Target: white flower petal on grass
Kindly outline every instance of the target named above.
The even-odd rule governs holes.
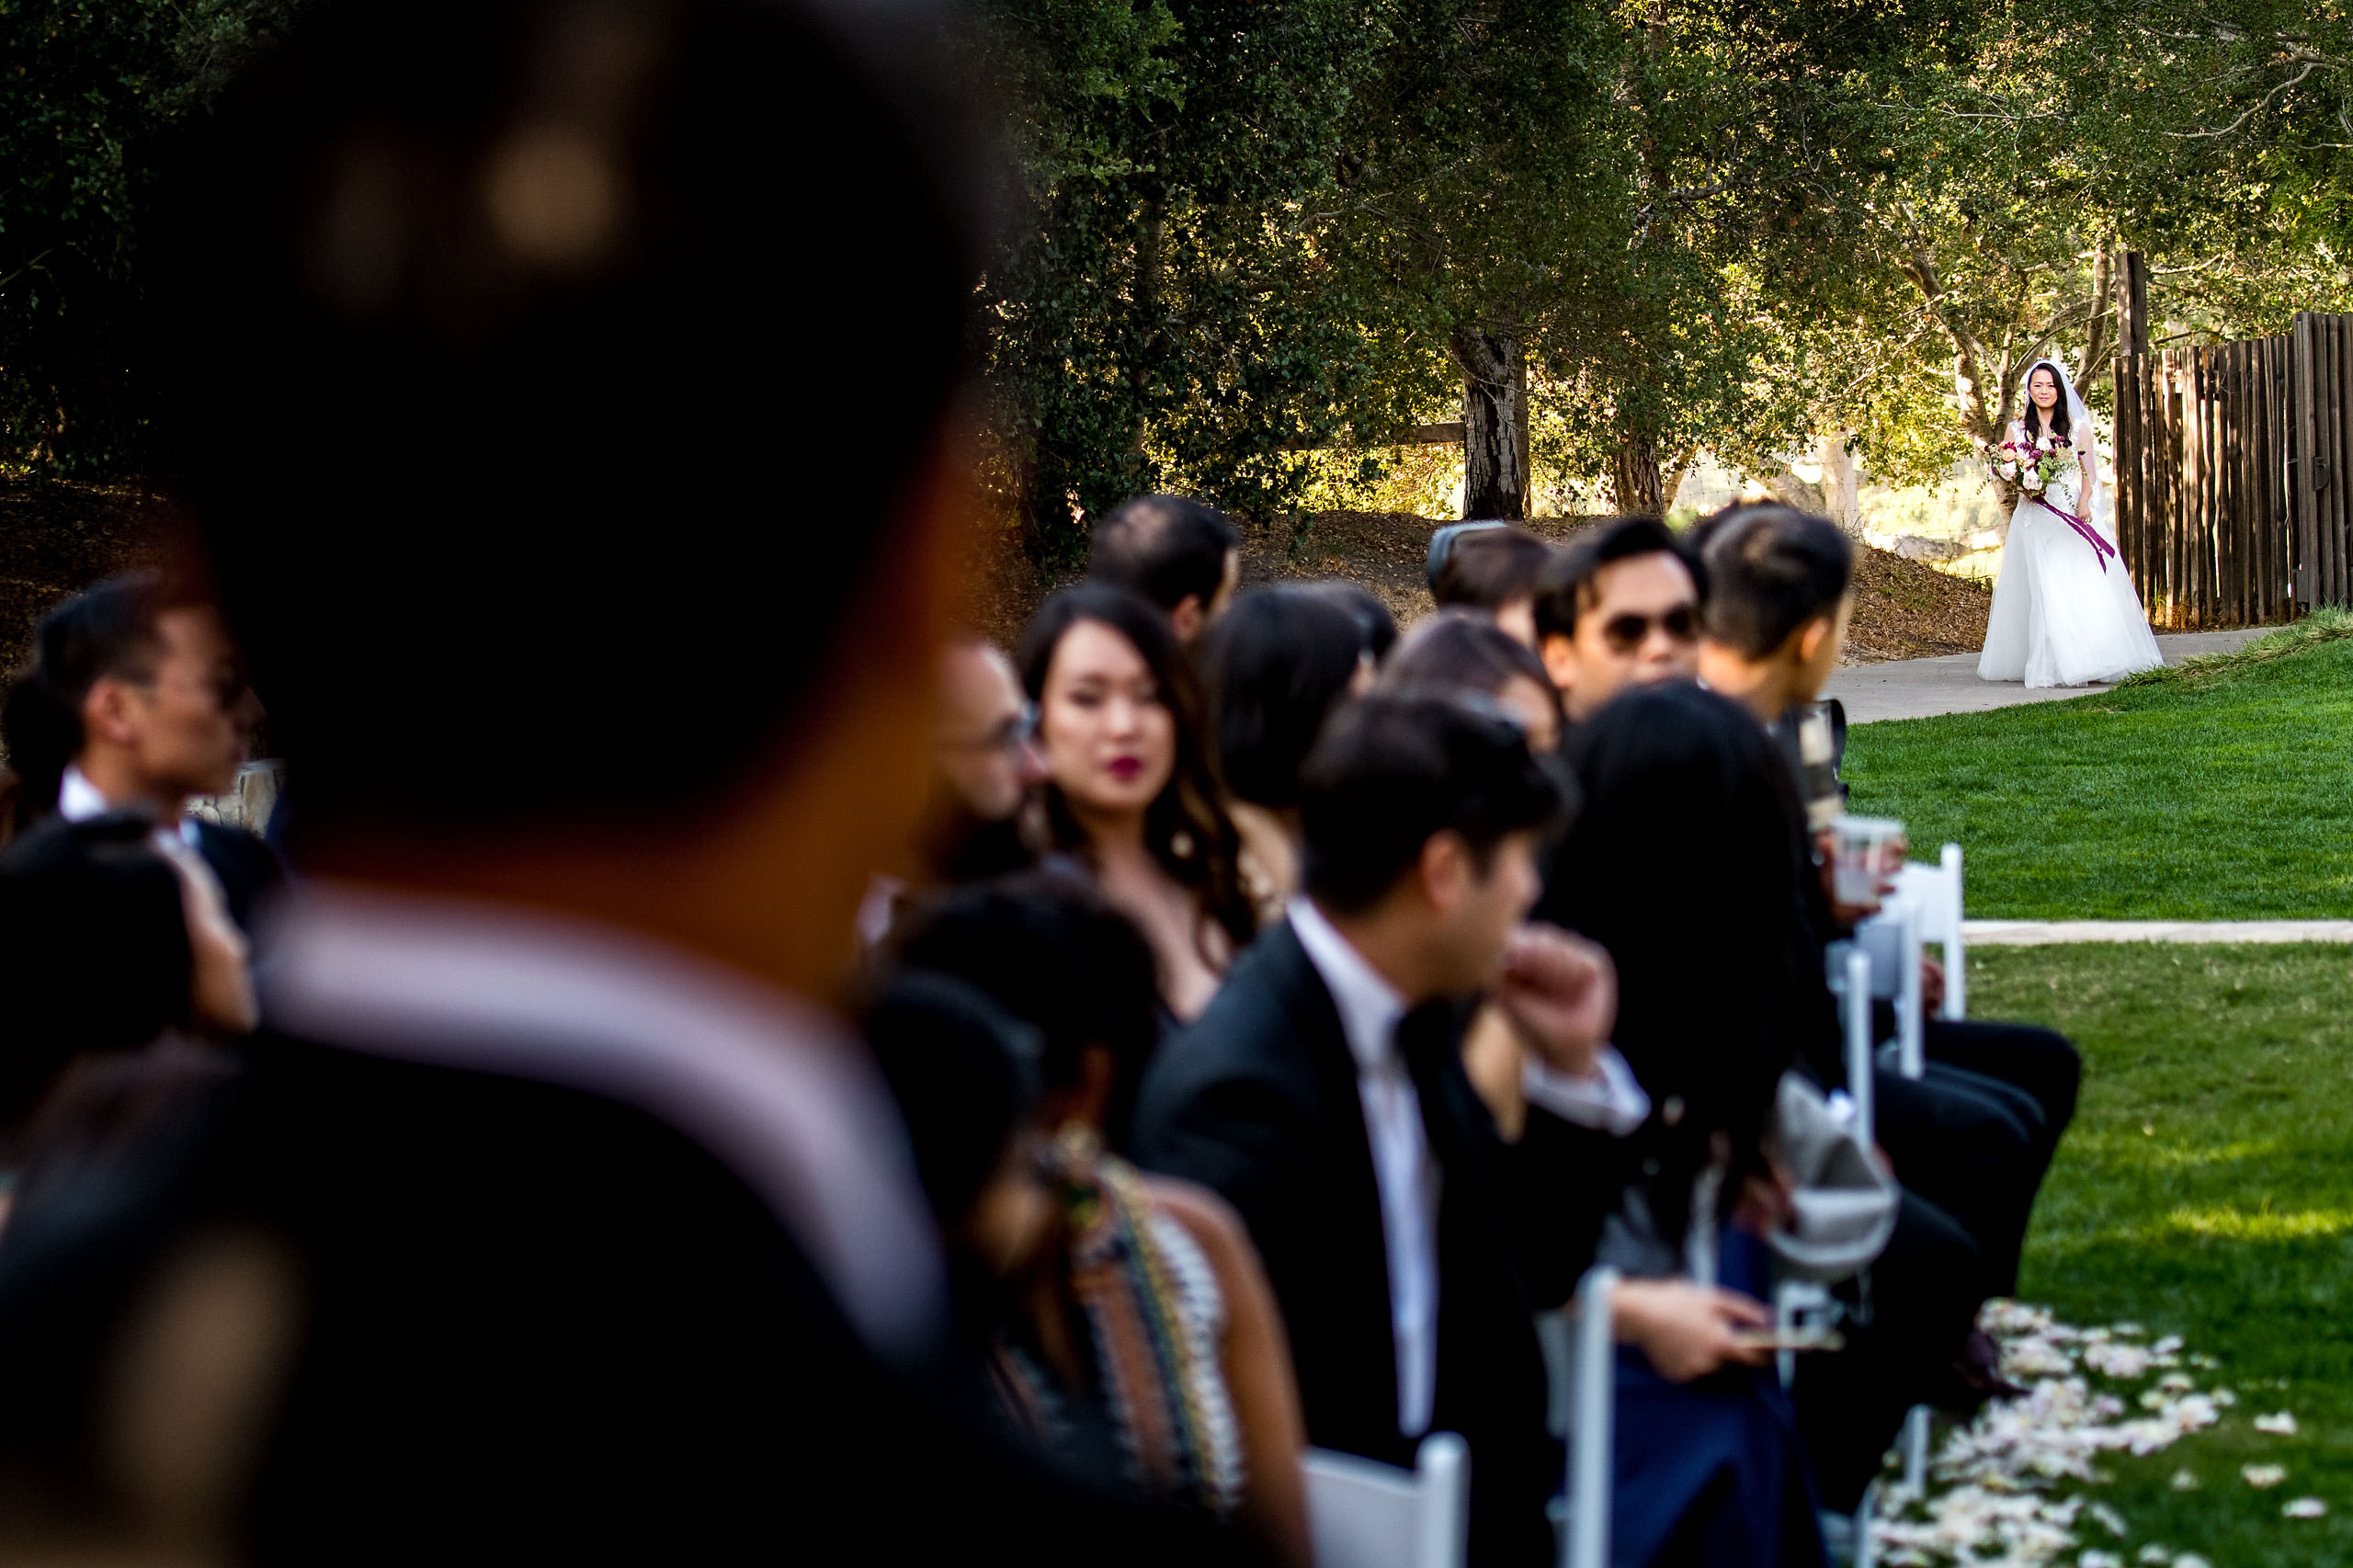
[[[2242,1475],[2246,1484],[2260,1489],[2267,1489],[2279,1485],[2287,1479],[2288,1471],[2285,1466],[2277,1464],[2248,1464],[2242,1467]]]
[[[2203,1557],[2197,1554],[2185,1552],[2176,1557],[2173,1561],[2171,1568],[2211,1568],[2211,1564]]]
[[[2253,1424],[2256,1431],[2279,1436],[2294,1437],[2298,1431],[2298,1424],[2293,1413],[2282,1411],[2274,1414],[2256,1416]]]
[[[2127,1533],[2127,1524],[2121,1515],[2111,1506],[2104,1502],[2093,1502],[2085,1510],[2086,1515],[2115,1536],[2121,1537]]]
[[[2173,1392],[2187,1392],[2194,1386],[2193,1380],[2184,1373],[2177,1372],[2168,1372],[2158,1381],[2157,1388]]]
[[[2199,1490],[2201,1484],[2194,1471],[2187,1467],[2176,1470],[2170,1481],[2171,1489],[2177,1492],[2187,1492]]]
[[[2151,1543],[2143,1547],[2137,1555],[2137,1560],[2140,1563],[2153,1565],[2170,1564],[2174,1557],[2169,1548],[2158,1543]]]
[[[2219,1388],[2211,1392],[2211,1397],[2216,1404],[2225,1407],[2234,1406],[2237,1402],[2237,1396],[2234,1391],[2228,1388]]]
[[[2177,1355],[2184,1349],[2184,1340],[2178,1335],[2163,1336],[2152,1347],[2154,1353],[2160,1355]]]
[[[2131,1337],[2137,1337],[2144,1335],[2146,1331],[2143,1325],[2130,1321],[2112,1325],[2112,1333],[2119,1336]]]
[[[2123,1568],[2123,1558],[2118,1553],[2094,1549],[2082,1551],[2076,1559],[2077,1568]]]
[[[2294,1499],[2283,1506],[2281,1512],[2284,1517],[2294,1518],[2318,1518],[2325,1516],[2328,1511],[2326,1502],[2313,1495]]]

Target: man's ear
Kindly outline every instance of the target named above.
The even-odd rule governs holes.
[[[1179,643],[1189,644],[1200,631],[1206,614],[1206,609],[1199,595],[1187,595],[1168,613],[1168,619]]]
[[[1824,640],[1836,634],[1837,616],[1834,613],[1816,618],[1804,624],[1794,633],[1796,660],[1800,665],[1810,665],[1817,655]]]
[[[93,682],[85,697],[81,713],[83,733],[85,739],[102,739],[117,744],[131,744],[136,738],[135,722],[131,710],[132,687],[127,683],[113,676],[101,676]]]
[[[1574,689],[1577,665],[1573,638],[1555,633],[1540,638],[1540,655],[1552,685],[1565,697]]]
[[[1425,900],[1438,914],[1449,914],[1462,902],[1475,878],[1473,863],[1469,845],[1458,833],[1444,829],[1425,841],[1417,866],[1418,880]]]

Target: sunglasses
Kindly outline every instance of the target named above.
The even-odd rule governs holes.
[[[1620,654],[1632,653],[1646,640],[1654,626],[1677,642],[1690,642],[1697,638],[1697,612],[1695,607],[1688,603],[1676,606],[1655,617],[1629,612],[1612,617],[1602,625],[1601,633],[1610,650]]]

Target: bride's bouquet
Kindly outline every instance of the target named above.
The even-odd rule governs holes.
[[[2040,495],[2063,475],[2078,467],[2069,439],[2054,433],[2046,436],[2005,441],[1987,452],[1990,472],[1996,481],[2014,483],[2029,495]]]

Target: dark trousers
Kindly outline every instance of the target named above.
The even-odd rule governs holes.
[[[2064,1038],[2032,1026],[1937,1020],[1925,1029],[1926,1073],[1916,1081],[1885,1070],[1876,1074],[1878,1139],[1895,1162],[1899,1181],[1956,1219],[1979,1242],[1991,1294],[2014,1293],[2023,1242],[2039,1187],[2075,1108],[2081,1062]]]
[[[1983,1253],[1968,1231],[1943,1210],[1907,1190],[1902,1196],[1895,1230],[1888,1246],[1861,1278],[1837,1290],[1849,1307],[1844,1350],[1799,1356],[1794,1392],[1799,1431],[1809,1451],[1824,1507],[1845,1514],[1855,1509],[1912,1406],[1941,1396],[1953,1386],[1952,1364],[1987,1295]]]

